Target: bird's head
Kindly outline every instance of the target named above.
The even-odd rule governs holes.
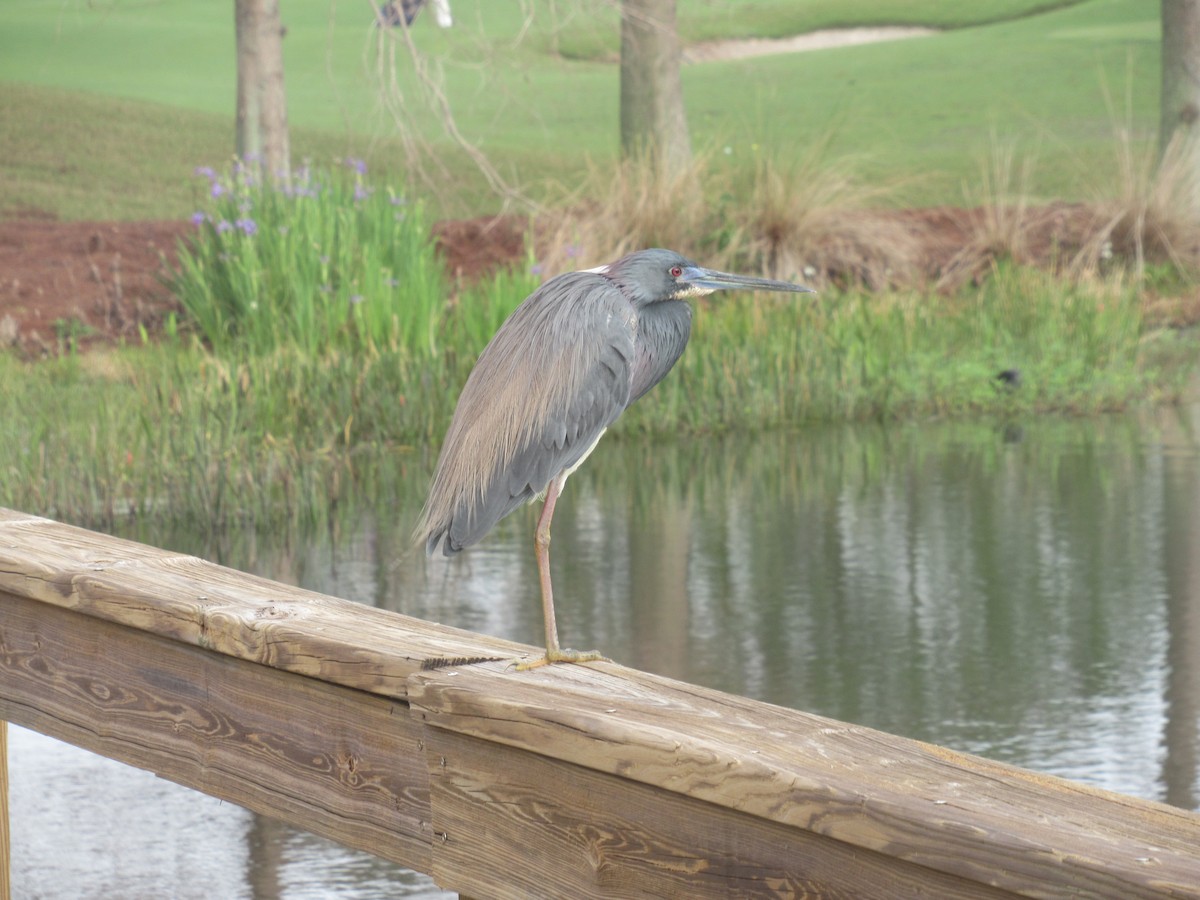
[[[813,293],[812,289],[794,283],[728,273],[701,267],[677,252],[664,249],[647,249],[630,254],[614,263],[591,270],[603,274],[617,284],[636,306],[641,307],[658,302],[704,296],[720,290],[739,289]]]

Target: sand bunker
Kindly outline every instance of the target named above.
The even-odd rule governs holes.
[[[823,30],[781,39],[746,39],[704,42],[683,48],[684,61],[690,63],[747,58],[775,54],[808,51],[926,36],[938,33],[933,29],[918,27],[870,27]]]

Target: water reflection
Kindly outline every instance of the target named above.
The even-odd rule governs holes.
[[[602,651],[632,666],[948,746],[1124,792],[1196,808],[1200,747],[1200,466],[1195,407],[1145,416],[1079,421],[840,428],[667,444],[609,440],[570,481],[555,517],[554,563],[558,614],[565,644]],[[483,545],[451,561],[426,561],[407,543],[424,491],[428,460],[407,457],[388,461],[386,487],[364,492],[372,501],[345,505],[316,533],[226,535],[218,541],[187,533],[129,535],[313,589],[470,629],[537,643],[542,631],[532,544],[535,509],[523,510],[500,525]],[[339,896],[438,896],[427,880],[238,811],[244,818],[245,896],[296,898],[334,889]]]

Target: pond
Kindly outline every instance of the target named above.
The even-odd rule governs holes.
[[[620,663],[1191,809],[1200,803],[1200,403],[1149,413],[1082,420],[841,427],[663,443],[608,439],[570,482],[556,512],[553,551],[557,607],[564,645],[599,649]],[[443,896],[430,880],[25,730],[10,728],[14,896],[260,898]],[[365,491],[319,530],[208,536],[130,527],[128,536],[323,592],[490,634],[537,644],[542,632],[532,537],[536,509],[523,510],[504,521],[484,543],[453,560],[425,560],[408,541],[427,484],[410,479],[395,491]]]

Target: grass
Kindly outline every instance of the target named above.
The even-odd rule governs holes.
[[[770,35],[853,14],[840,24],[922,21],[960,30],[916,41],[688,67],[683,75],[698,163],[669,182],[649,182],[637,166],[617,168],[615,68],[556,56],[590,4],[556,5],[558,20],[539,19],[520,43],[520,5],[456,3],[461,28],[448,34],[421,27],[413,35],[442,66],[459,126],[512,179],[540,199],[571,199],[539,253],[538,268],[594,263],[638,244],[671,244],[709,263],[814,278],[824,288],[817,300],[788,302],[734,296],[701,304],[691,346],[672,375],[623,419],[616,432],[659,436],[852,420],[997,413],[1098,412],[1175,396],[1196,355],[1189,335],[1155,330],[1145,317],[1138,285],[1178,283],[1194,233],[1175,206],[1182,181],[1150,177],[1143,161],[1155,135],[1158,64],[1157,14],[1135,0],[1092,0],[1031,17],[1032,1],[862,3],[851,13],[830,2],[797,5],[767,0],[738,16],[736,28]],[[39,208],[70,217],[208,216],[176,287],[191,311],[187,327],[156,346],[26,364],[0,354],[0,438],[11,450],[0,472],[0,503],[98,525],[122,514],[222,523],[314,514],[383,456],[424,475],[431,460],[403,448],[436,446],[476,353],[538,278],[523,269],[462,290],[447,303],[414,198],[427,193],[433,215],[494,210],[498,200],[448,140],[404,71],[386,97],[375,69],[378,38],[355,5],[289,7],[288,72],[294,149],[299,158],[361,158],[397,192],[355,196],[364,185],[348,172],[321,197],[276,197],[242,181],[211,205],[212,182],[192,176],[197,164],[223,170],[231,147],[232,24],[187,4],[46,6],[21,0],[0,11],[0,211]],[[990,199],[964,272],[987,275],[979,289],[958,278],[932,294],[922,289],[908,236],[879,207]],[[1092,199],[1099,183],[1113,203],[1079,246],[1071,280],[1021,267],[1031,206],[1051,197]],[[683,32],[696,37],[725,27],[726,8],[695,0],[680,7]],[[1105,84],[1123,84],[1128,112],[1115,145]],[[413,135],[424,137],[445,167],[409,172]],[[400,136],[385,111],[403,97],[411,116]],[[1003,369],[1022,373],[1017,390],[995,379]],[[402,219],[390,200],[412,198]],[[1103,263],[1107,246],[1123,265]]]
[[[1080,0],[977,0],[968,4],[949,0],[883,0],[849,4],[839,0],[809,0],[800,4],[792,0],[761,0],[752,4],[708,3],[698,0],[685,0],[678,5],[678,29],[683,43],[749,38],[780,38],[827,29],[879,26],[919,26],[940,29],[956,29],[986,25],[1017,19],[1073,5]],[[619,52],[615,4],[603,1],[580,5],[589,11],[583,24],[577,14],[553,35],[558,52],[572,59],[602,59]]]
[[[45,210],[67,219],[181,219],[190,216],[202,201],[206,186],[194,179],[194,169],[201,164],[224,170],[233,156],[232,116],[53,88],[6,82],[0,94],[0,216],[12,216],[22,210]],[[293,127],[291,137],[296,158],[330,159],[354,157],[363,140],[329,132]],[[398,164],[388,159],[389,144],[383,145],[367,156],[394,182],[404,181]]]
[[[909,183],[896,204],[959,202],[993,133],[1004,134],[1039,157],[1038,173],[1029,186],[1033,198],[1081,198],[1096,180],[1118,176],[1108,150],[1109,118],[1102,84],[1129,85],[1134,141],[1149,144],[1155,133],[1159,70],[1157,11],[1136,0],[1091,0],[1047,13],[961,29],[921,40],[684,67],[684,85],[694,142],[724,155],[746,174],[754,171],[760,153],[783,159],[828,139],[830,155],[861,157],[867,181]],[[217,18],[186,4],[48,6],[27,0],[0,9],[0,178],[0,209],[37,205],[64,217],[78,217],[104,210],[118,217],[191,214],[189,197],[179,186],[198,163],[222,167],[232,146],[232,17]],[[461,27],[444,34],[422,21],[413,36],[445,73],[446,89],[461,131],[487,154],[503,175],[539,200],[551,195],[553,183],[575,188],[591,167],[612,166],[617,147],[616,69],[611,65],[566,61],[544,52],[542,41],[589,12],[591,6],[557,5],[559,18],[537,17],[530,34],[513,46],[521,26],[519,5],[479,3],[455,5]],[[297,157],[355,156],[401,181],[409,164],[381,91],[372,31],[359,6],[321,4],[288,10],[288,90]],[[479,212],[499,205],[464,156],[452,145],[404,65],[396,82],[408,99],[408,133],[421,135],[446,167],[426,190],[437,194],[434,214]],[[1031,2],[904,5],[880,1],[854,7],[864,20],[896,22],[937,14],[953,25],[986,23],[1042,7]],[[757,5],[746,27],[765,34],[794,27],[791,5],[776,1]],[[698,1],[680,11],[683,25],[721,12]],[[137,67],[113,63],[137,58]]]
[[[443,268],[434,253],[422,207],[389,189],[375,190],[365,178],[365,163],[356,160],[336,171],[303,169],[282,189],[263,182],[253,171],[236,166],[228,176],[204,169],[209,195],[215,199],[211,211],[194,214],[201,233],[179,252],[179,270],[169,284],[209,346],[223,356],[235,349],[258,353],[289,345],[311,355],[331,346],[364,352],[382,346],[402,347],[416,357],[436,352],[436,319],[447,292]]]
[[[1017,154],[1014,144],[995,137],[988,158],[981,161],[977,187],[966,193],[970,208],[916,212],[889,208],[901,186],[867,181],[849,158],[827,158],[828,139],[786,159],[759,152],[753,172],[726,164],[719,153],[698,154],[690,165],[662,177],[648,159],[630,159],[613,170],[595,168],[579,192],[536,221],[535,237],[538,259],[549,274],[580,267],[577,260],[615,259],[640,246],[669,246],[710,265],[805,282],[817,288],[910,288],[949,291],[986,280],[997,263],[1038,266],[1073,279],[1125,272],[1137,282],[1162,288],[1161,273],[1172,270],[1180,290],[1200,273],[1200,217],[1194,178],[1177,146],[1169,149],[1160,165],[1152,147],[1134,144],[1127,127],[1115,122],[1109,150],[1119,176],[1095,187],[1091,203],[1034,205],[1027,187],[1039,171],[1037,159]]]
[[[693,342],[671,378],[658,387],[656,402],[631,409],[627,428],[655,432],[678,420],[694,430],[753,429],[816,421],[883,419],[1022,411],[1088,413],[1114,410],[1152,397],[1169,397],[1179,384],[1163,368],[1181,337],[1166,333],[1150,336],[1143,327],[1136,291],[1111,285],[1065,285],[1046,273],[1001,267],[983,290],[933,297],[915,292],[826,294],[809,303],[757,304],[752,300],[714,301],[698,314]],[[1022,388],[1009,392],[994,377],[1007,368],[1022,372]]]
[[[437,323],[445,351],[434,354],[394,345],[353,353],[332,346],[313,354],[288,345],[267,353],[215,356],[179,337],[177,343],[28,363],[0,354],[0,439],[10,450],[0,471],[0,504],[101,526],[128,512],[144,518],[183,518],[217,529],[233,520],[271,521],[318,513],[352,484],[358,467],[385,456],[424,476],[432,460],[404,449],[437,446],[461,385],[487,335],[530,286],[526,276],[506,274],[458,298]],[[1040,271],[1000,268],[983,290],[928,296],[913,292],[831,292],[810,300],[782,301],[736,296],[706,303],[698,310],[691,345],[671,375],[622,419],[615,432],[663,437],[850,420],[889,420],[936,415],[1107,411],[1173,397],[1190,370],[1196,347],[1184,333],[1149,331],[1136,291],[1113,281],[1067,285]],[[1003,369],[1020,369],[1022,386],[1009,391],[994,376]]]

